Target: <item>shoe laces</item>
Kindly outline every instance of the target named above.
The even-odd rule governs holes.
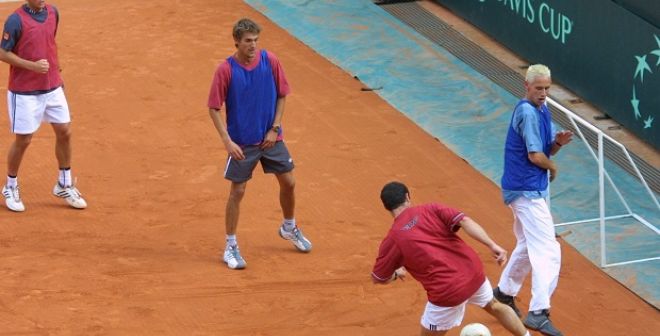
[[[69,186],[61,186],[63,190],[66,195],[66,197],[71,197],[69,198],[77,199],[81,198],[82,195],[78,189],[73,185]]]
[[[14,199],[18,202],[19,200],[20,202],[20,195],[19,188],[17,187],[12,189]]]
[[[296,225],[291,232],[288,233],[292,234],[294,239],[299,242],[303,242],[304,240],[303,234],[302,233],[298,228]]]
[[[293,228],[291,232],[296,238],[297,239],[299,239],[301,234],[300,231],[297,226]]]
[[[5,190],[5,195],[11,197],[14,201],[19,202],[20,200],[20,198],[19,187],[17,186],[13,187],[6,187]]]
[[[70,197],[77,199],[81,197],[81,194],[78,189],[73,186],[70,186],[68,189],[68,193]]]
[[[243,258],[240,255],[240,254],[238,246],[229,246],[227,249],[229,252],[232,258],[239,260]]]

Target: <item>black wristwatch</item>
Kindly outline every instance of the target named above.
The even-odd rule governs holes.
[[[274,131],[279,134],[281,127],[280,125],[273,125],[271,129],[273,131]]]

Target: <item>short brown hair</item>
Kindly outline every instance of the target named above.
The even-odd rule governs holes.
[[[234,25],[232,35],[236,41],[240,41],[244,33],[249,32],[255,34],[259,34],[262,28],[256,23],[250,19],[246,18],[242,18]]]

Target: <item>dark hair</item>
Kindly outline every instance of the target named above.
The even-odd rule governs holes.
[[[261,30],[260,26],[256,23],[250,19],[246,18],[242,18],[234,25],[233,29],[232,34],[235,40],[236,41],[240,41],[244,33],[249,32],[255,34],[259,34]]]
[[[394,181],[386,184],[381,191],[380,197],[386,210],[392,211],[397,208],[406,202],[406,196],[409,192],[408,188],[403,183]]]

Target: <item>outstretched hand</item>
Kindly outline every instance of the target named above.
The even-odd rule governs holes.
[[[494,258],[500,266],[504,264],[507,260],[507,251],[498,245],[494,244],[491,248],[491,251]]]
[[[572,140],[573,132],[566,130],[565,131],[561,131],[556,133],[555,138],[555,142],[560,145],[562,146],[567,144],[571,142]]]
[[[395,279],[399,279],[404,282],[407,275],[407,272],[405,268],[403,267],[398,268],[400,269],[395,270],[394,275],[395,273]]]

